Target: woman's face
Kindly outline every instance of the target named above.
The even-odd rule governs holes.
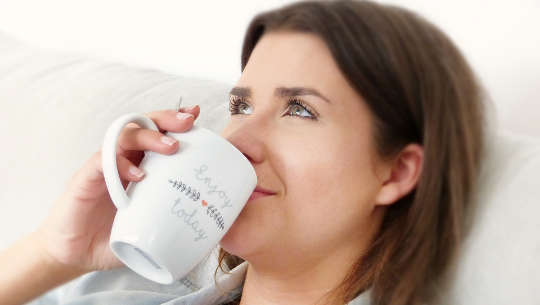
[[[382,164],[377,157],[372,136],[372,117],[362,99],[350,86],[338,68],[324,42],[315,35],[290,32],[271,32],[264,35],[257,44],[237,84],[231,92],[231,119],[222,134],[251,160],[257,174],[258,186],[276,193],[249,201],[222,241],[221,246],[227,251],[250,261],[271,259],[277,256],[282,263],[301,259],[307,262],[312,258],[333,256],[356,255],[378,223],[382,215],[374,199],[381,186],[378,169]]]

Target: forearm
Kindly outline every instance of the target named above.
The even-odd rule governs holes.
[[[7,305],[16,305],[23,304],[66,282],[67,282],[85,273],[83,270],[60,264],[54,261],[42,251],[39,250],[38,236],[32,233],[19,240],[9,248],[0,254],[0,304]]]

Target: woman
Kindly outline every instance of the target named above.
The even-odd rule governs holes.
[[[231,91],[230,106],[231,120],[221,134],[244,153],[256,169],[258,186],[268,191],[247,205],[221,242],[220,264],[235,270],[242,280],[231,304],[357,304],[368,296],[373,304],[422,304],[431,301],[434,287],[451,262],[460,243],[463,219],[469,195],[473,188],[483,144],[483,117],[482,92],[468,64],[447,36],[424,19],[404,9],[365,1],[336,1],[332,2],[300,2],[256,16],[247,29],[242,52],[242,76]],[[3,254],[1,262],[7,272],[1,285],[10,295],[0,294],[1,304],[17,304],[29,300],[62,283],[93,270],[103,270],[121,266],[108,247],[110,228],[115,211],[108,195],[101,169],[101,155],[98,151],[74,176],[47,219],[38,230]],[[144,180],[137,168],[145,149],[169,155],[178,149],[178,143],[165,141],[162,133],[139,128],[132,124],[125,128],[119,141],[119,172],[125,183]],[[169,110],[148,113],[162,131],[181,132],[188,131],[199,114],[199,107],[193,107],[176,112]],[[25,263],[13,263],[13,256]]]

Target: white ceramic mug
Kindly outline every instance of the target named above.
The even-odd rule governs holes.
[[[250,162],[240,151],[224,138],[206,129],[196,126],[184,133],[167,133],[168,136],[175,138],[179,141],[179,150],[174,154],[168,155],[147,151],[139,166],[146,172],[144,178],[138,182],[130,182],[125,191],[119,176],[116,161],[116,150],[119,134],[126,124],[133,122],[144,128],[158,130],[154,122],[146,116],[131,112],[116,119],[107,130],[102,149],[102,163],[104,176],[110,196],[117,209],[109,243],[113,253],[128,267],[142,276],[159,283],[168,284],[187,275],[218,243],[230,227],[248,200],[257,184],[257,176]]]

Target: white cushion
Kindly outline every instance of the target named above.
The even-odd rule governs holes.
[[[468,230],[461,254],[456,262],[455,271],[448,276],[450,287],[439,287],[443,298],[439,304],[461,304],[474,305],[497,304],[539,304],[540,296],[540,260],[540,222],[537,217],[540,213],[540,181],[538,177],[540,170],[540,139],[503,131],[499,131],[488,137],[487,151],[480,173],[478,189],[472,201],[474,209],[467,219]]]
[[[142,112],[175,107],[181,95],[185,105],[201,104],[201,113],[198,124],[217,131],[221,130],[227,121],[227,92],[231,85],[167,74],[157,70],[112,63],[81,55],[50,52],[19,43],[0,32],[0,100],[2,104],[0,140],[3,144],[0,181],[0,201],[3,213],[0,223],[0,251],[24,233],[30,232],[45,215],[51,204],[64,188],[65,183],[92,153],[100,149],[102,138],[109,123],[122,114],[133,111]],[[471,227],[453,273],[448,278],[449,286],[440,287],[441,304],[537,304],[540,294],[536,286],[540,281],[540,263],[536,260],[540,255],[540,222],[536,219],[539,214],[540,185],[536,174],[540,172],[540,140],[493,129],[490,133],[478,190],[473,201],[477,211],[470,216]]]

